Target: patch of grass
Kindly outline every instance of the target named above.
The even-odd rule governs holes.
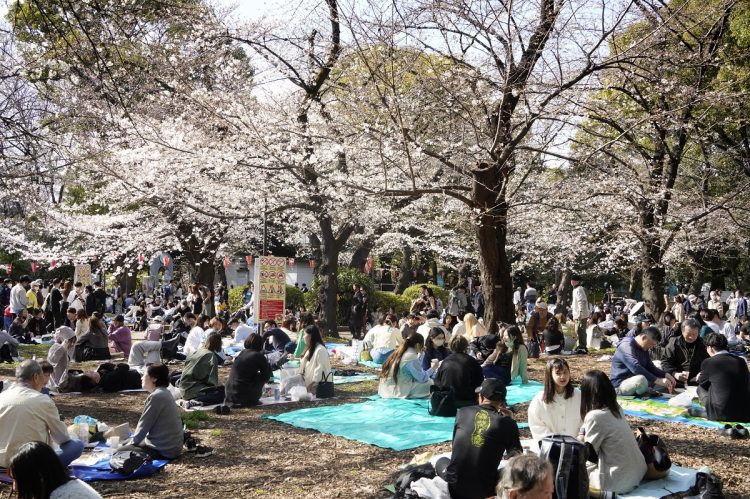
[[[344,338],[337,338],[328,336],[324,338],[324,342],[331,343],[344,344],[348,344],[349,340],[348,340]]]
[[[215,428],[217,429],[213,429],[210,431],[210,435],[214,437],[220,437],[224,434],[224,430],[223,429]]]
[[[201,422],[209,421],[212,417],[205,411],[194,411],[192,412],[183,412],[181,416],[183,423],[187,429],[196,429],[200,427]]]
[[[46,358],[51,345],[47,344],[21,344],[18,348],[20,356],[26,359],[32,359],[35,355],[37,359],[42,359]]]
[[[379,381],[377,380],[370,380],[357,383],[350,383],[338,385],[335,386],[335,391],[345,393],[355,394],[364,393],[368,393],[372,394],[377,392]]]
[[[603,355],[607,354],[608,355],[612,355],[616,352],[616,348],[612,347],[613,348],[608,348],[602,349],[595,351],[590,352],[597,355]]]

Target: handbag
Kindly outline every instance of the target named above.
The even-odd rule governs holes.
[[[586,462],[588,455],[587,445],[568,435],[554,434],[543,437],[539,443],[540,449],[540,457],[547,459],[552,464],[553,472],[554,493],[552,497],[556,499],[589,499],[589,479]]]
[[[643,427],[638,427],[636,438],[639,448],[644,456],[647,464],[653,463],[654,468],[660,472],[667,472],[671,467],[671,460],[668,454],[666,446],[659,436],[654,434],[648,434]]]
[[[318,382],[316,389],[316,397],[321,399],[326,398],[330,398],[334,397],[334,384],[332,380],[333,376],[332,372],[329,372],[328,375],[322,376],[321,382]],[[329,382],[329,376],[332,379]]]
[[[429,415],[444,417],[455,417],[457,414],[457,408],[453,391],[450,387],[445,389],[432,385],[430,388],[430,397],[428,411]]]

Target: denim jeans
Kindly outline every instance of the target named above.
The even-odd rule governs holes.
[[[73,461],[80,457],[84,449],[84,443],[76,439],[72,439],[60,445],[60,449],[57,453],[60,460],[65,467],[69,466]]]
[[[383,364],[388,357],[390,356],[394,349],[384,348],[380,348],[376,349],[372,349],[370,352],[373,362],[379,364]]]

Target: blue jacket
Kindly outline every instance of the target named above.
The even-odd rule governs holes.
[[[650,358],[649,353],[638,345],[635,337],[625,337],[619,345],[612,359],[610,379],[614,387],[618,387],[625,380],[636,375],[641,375],[645,376],[649,383],[649,387],[653,385],[655,380],[664,377],[665,373],[654,365]]]

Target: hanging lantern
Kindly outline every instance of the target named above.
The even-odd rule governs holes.
[[[309,262],[310,269],[313,269],[315,265],[315,261],[312,259],[310,259]]]
[[[166,267],[170,266],[169,265],[170,258],[169,255],[165,255],[163,259],[164,265]]]
[[[223,266],[226,268],[224,269],[228,268],[229,263],[229,259],[228,257],[224,257],[223,262]]]
[[[38,265],[36,261],[35,260],[32,264],[32,269],[33,273],[36,273],[37,271]]]
[[[295,259],[293,258],[288,258],[288,266],[292,267],[293,266],[295,265]]]
[[[56,267],[56,263],[57,263],[55,259],[52,259],[50,263],[50,269],[54,269]]]
[[[139,265],[143,265],[144,261],[144,255],[140,253],[138,259]]]
[[[253,257],[252,255],[248,255],[247,254],[246,259],[248,266],[252,265],[253,261]]]

